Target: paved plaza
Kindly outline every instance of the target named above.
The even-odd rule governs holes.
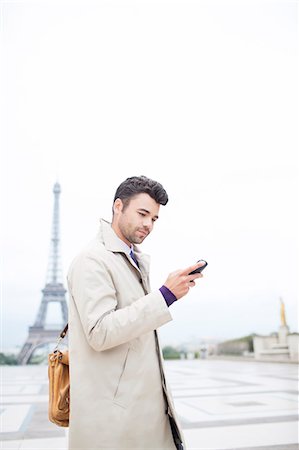
[[[188,450],[298,450],[298,366],[294,364],[266,363],[247,361],[211,360],[197,360],[165,361],[166,371],[172,390],[176,407],[184,430]],[[2,396],[1,413],[1,449],[39,449],[67,449],[67,429],[60,428],[48,421],[47,414],[48,397],[47,366],[2,366],[1,383]]]

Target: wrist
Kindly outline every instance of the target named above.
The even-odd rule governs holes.
[[[177,300],[177,298],[174,294],[169,288],[164,285],[159,289],[164,298],[166,303],[168,307]]]

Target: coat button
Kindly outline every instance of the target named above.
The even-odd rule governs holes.
[[[140,278],[139,281],[142,285],[142,278]]]

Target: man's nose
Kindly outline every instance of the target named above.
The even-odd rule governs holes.
[[[152,222],[150,218],[145,218],[145,220],[143,222],[143,227],[149,230],[149,232],[152,228]]]

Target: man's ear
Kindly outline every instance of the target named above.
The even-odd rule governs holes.
[[[123,203],[121,199],[119,198],[117,198],[114,203],[113,208],[114,215],[115,214],[119,214],[123,209]]]

